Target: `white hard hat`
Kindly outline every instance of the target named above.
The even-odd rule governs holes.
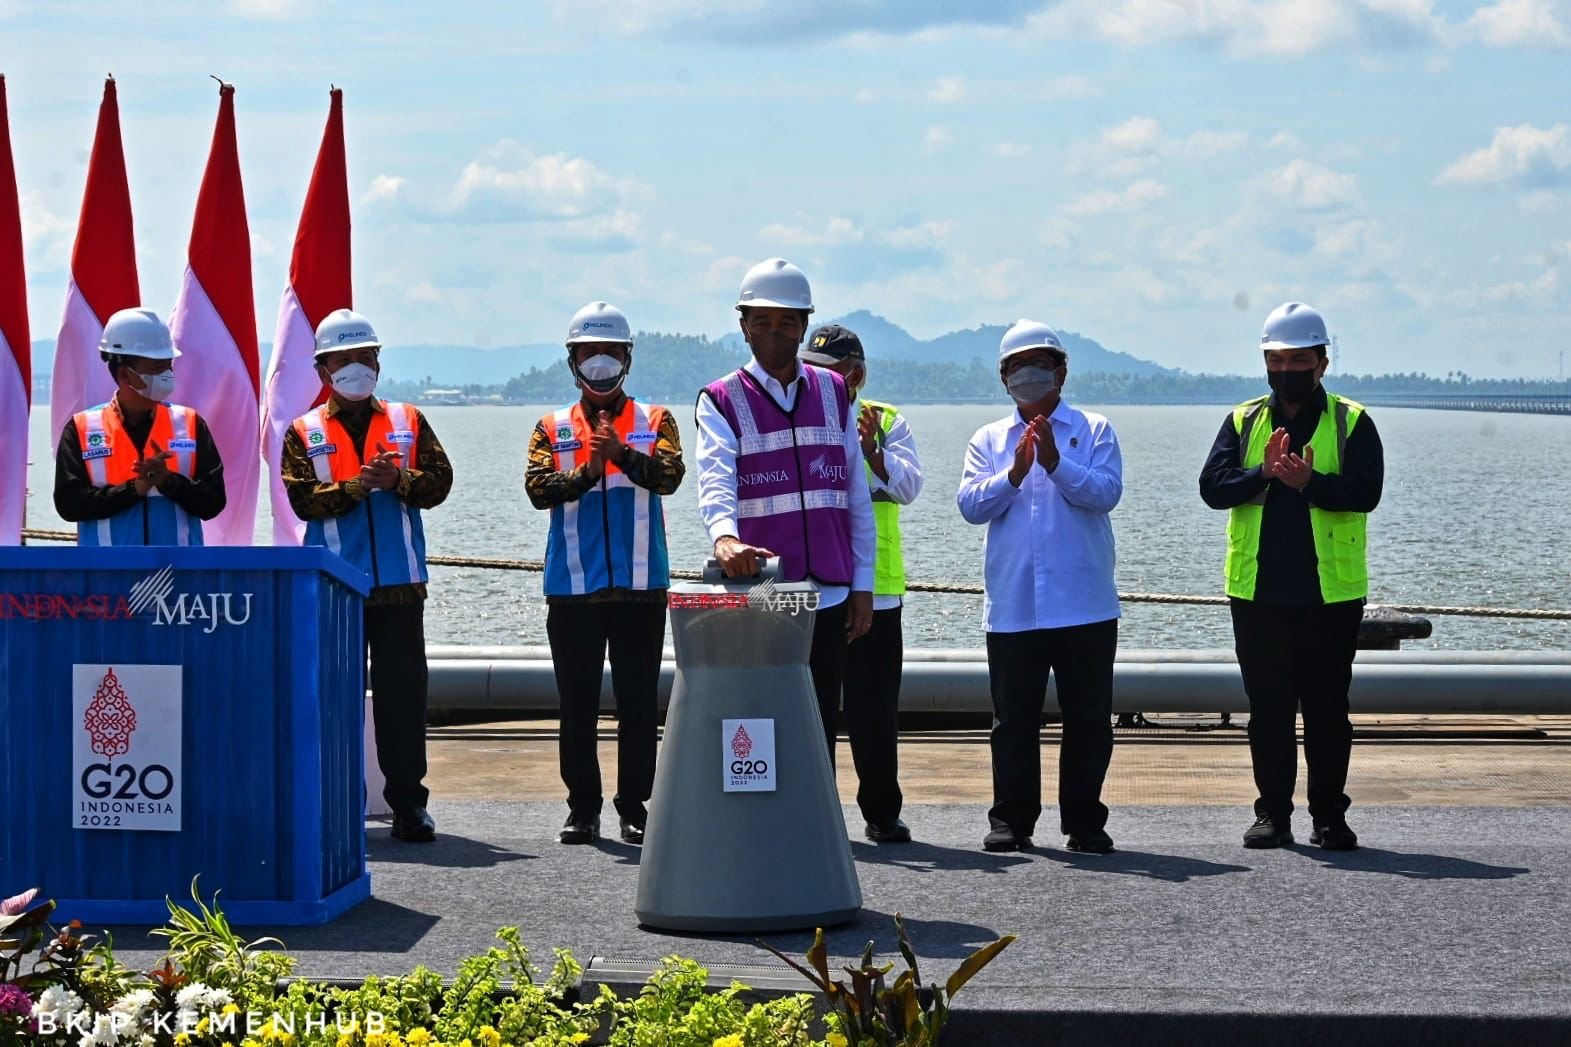
[[[566,341],[568,347],[587,342],[615,342],[632,346],[633,340],[628,320],[620,310],[604,301],[597,301],[584,306],[573,316]]]
[[[174,347],[168,327],[152,310],[141,308],[129,308],[120,310],[111,315],[104,327],[99,347],[101,356],[107,358],[113,355],[124,355],[159,360],[172,360],[182,354]]]
[[[780,258],[771,258],[752,267],[743,278],[736,308],[753,307],[772,307],[806,311],[810,313],[814,310],[809,283],[804,273],[792,263]]]
[[[1002,336],[999,347],[999,362],[1001,366],[1010,356],[1032,349],[1047,349],[1068,357],[1057,334],[1044,323],[1023,319],[1015,322]]]
[[[1266,319],[1261,339],[1261,351],[1287,349],[1310,348],[1328,345],[1330,341],[1324,320],[1318,310],[1299,302],[1288,302],[1275,309]]]
[[[314,355],[319,356],[329,352],[367,347],[380,349],[381,343],[373,327],[365,317],[347,308],[340,308],[329,313],[318,326],[315,333],[315,348]]]

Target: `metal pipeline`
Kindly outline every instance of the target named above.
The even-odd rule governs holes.
[[[1354,713],[1543,715],[1571,713],[1571,653],[1532,651],[1359,651],[1350,696]],[[432,646],[428,647],[432,712],[539,713],[557,709],[555,681],[549,649],[541,646]],[[1137,649],[1120,651],[1115,662],[1113,705],[1115,712],[1176,713],[1245,713],[1248,708],[1233,651]],[[990,712],[986,655],[979,649],[907,649],[900,702],[901,712]],[[674,677],[674,663],[668,650],[661,669],[660,704],[665,707]],[[613,709],[608,672],[602,694],[602,709]],[[1056,711],[1056,697],[1050,684],[1047,707]]]

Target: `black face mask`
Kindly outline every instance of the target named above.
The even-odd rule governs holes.
[[[1312,395],[1318,383],[1315,368],[1304,370],[1290,370],[1268,371],[1269,386],[1282,402],[1293,404],[1302,403]]]

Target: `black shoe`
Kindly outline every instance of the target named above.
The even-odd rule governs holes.
[[[391,829],[391,837],[408,842],[432,842],[435,836],[435,822],[424,807],[417,807],[394,813]]]
[[[1356,833],[1348,827],[1344,820],[1334,823],[1314,825],[1309,842],[1326,850],[1345,851],[1358,850],[1359,844]]]
[[[1108,853],[1114,850],[1114,843],[1112,839],[1105,831],[1098,829],[1090,832],[1069,835],[1066,846],[1069,851],[1082,853],[1103,854]]]
[[[882,822],[868,822],[865,827],[865,835],[867,839],[876,843],[903,843],[910,842],[912,838],[910,829],[899,817]]]
[[[1025,851],[1032,846],[1031,836],[1023,834],[1017,834],[1012,828],[993,828],[984,838],[983,843],[984,850],[991,852]]]
[[[619,835],[621,840],[626,843],[636,845],[642,845],[645,837],[645,826],[625,818],[620,819]]]
[[[559,833],[559,842],[563,844],[590,844],[598,839],[600,832],[600,821],[598,816],[584,816],[570,814]]]
[[[1268,849],[1293,845],[1294,839],[1290,830],[1290,821],[1278,821],[1264,815],[1257,818],[1251,827],[1243,835],[1243,847],[1253,849]]]

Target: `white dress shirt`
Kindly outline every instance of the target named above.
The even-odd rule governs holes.
[[[887,482],[879,478],[869,467],[865,471],[871,495],[883,492],[897,505],[910,505],[917,497],[923,488],[923,474],[913,435],[905,418],[897,409],[889,430],[883,438],[883,462],[889,477]],[[875,593],[873,605],[875,611],[893,609],[902,605],[902,596]],[[851,419],[859,417],[863,402],[859,398],[851,404]],[[858,444],[858,458],[862,457]]]
[[[736,479],[737,437],[722,413],[707,394],[699,394],[696,411],[696,455],[699,478],[698,504],[702,520],[712,543],[725,536],[738,537]],[[820,607],[832,607],[844,601],[851,590],[872,591],[876,535],[865,469],[853,468],[862,461],[860,442],[854,414],[848,414],[844,442],[848,473],[848,508],[850,513],[853,577],[851,587],[821,584]],[[791,411],[802,384],[801,367],[810,365],[798,364],[798,376],[783,386],[750,357],[743,367],[784,411]]]
[[[1120,617],[1115,580],[1115,543],[1109,515],[1122,494],[1121,455],[1114,431],[1105,416],[1083,412],[1061,401],[1048,419],[1061,458],[1051,474],[1037,461],[1017,490],[1007,477],[1025,424],[1018,410],[978,430],[969,443],[956,501],[963,517],[970,523],[986,523],[984,629],[990,632],[1012,632],[1083,625]]]

